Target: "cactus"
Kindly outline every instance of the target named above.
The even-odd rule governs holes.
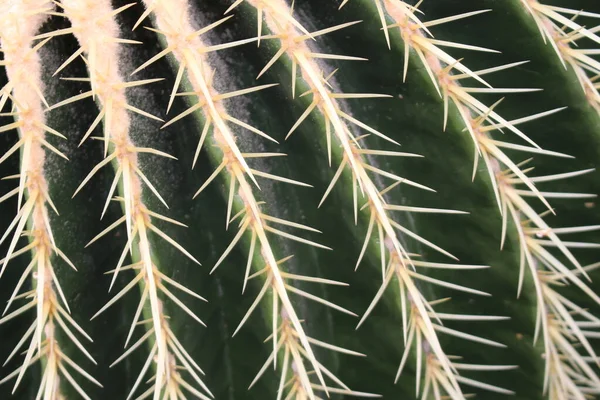
[[[0,294],[5,303],[0,321],[2,369],[0,393],[6,399],[337,399],[348,398],[467,399],[590,399],[600,395],[599,352],[600,322],[597,251],[600,227],[595,198],[600,189],[597,168],[600,121],[600,5],[591,0],[420,1],[398,0],[146,0],[135,2],[100,0],[0,0],[0,47],[4,73],[0,87],[0,250]]]

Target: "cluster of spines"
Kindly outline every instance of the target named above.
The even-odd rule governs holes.
[[[361,210],[367,208],[370,214],[370,220],[365,239],[356,267],[359,265],[376,229],[379,236],[379,245],[383,283],[370,306],[359,323],[359,327],[375,306],[392,280],[396,278],[401,294],[399,304],[402,310],[404,340],[406,347],[397,375],[397,380],[414,344],[417,357],[416,371],[421,371],[421,364],[425,365],[424,384],[417,373],[416,395],[422,393],[426,397],[429,391],[436,394],[441,387],[455,398],[463,398],[460,383],[503,393],[513,393],[508,390],[462,377],[443,349],[438,338],[438,332],[494,346],[504,346],[498,343],[444,327],[441,321],[443,317],[432,309],[433,304],[424,297],[414,281],[419,280],[470,293],[485,294],[479,291],[431,278],[415,271],[417,266],[457,269],[486,268],[481,266],[456,265],[420,262],[404,247],[395,231],[399,232],[454,259],[451,254],[413,232],[392,218],[389,212],[396,211],[436,213],[461,213],[453,210],[435,209],[388,204],[383,195],[402,183],[426,190],[434,190],[410,180],[380,169],[369,163],[368,156],[419,156],[411,153],[367,149],[362,140],[372,134],[392,143],[397,142],[343,111],[338,99],[389,97],[380,94],[346,93],[334,93],[328,81],[332,76],[325,73],[316,59],[357,60],[359,57],[313,52],[307,44],[307,40],[355,24],[351,22],[309,33],[293,16],[291,8],[282,0],[246,0],[257,10],[259,31],[258,36],[262,36],[263,17],[270,32],[269,37],[274,37],[280,41],[280,48],[263,69],[260,76],[281,57],[285,55],[292,61],[292,94],[295,95],[295,81],[298,70],[309,88],[308,94],[312,94],[314,100],[289,131],[287,138],[315,109],[325,120],[328,158],[331,164],[332,137],[336,139],[342,149],[343,155],[339,166],[321,201],[325,200],[344,171],[352,175],[354,212],[356,222],[359,209],[359,191],[366,202]],[[383,189],[378,189],[369,173],[391,179],[394,183]],[[470,365],[472,369],[500,370],[513,367],[507,366],[482,366]],[[354,126],[366,130],[367,134],[359,136],[353,134]],[[453,315],[448,318],[476,318],[478,317]],[[243,2],[237,0],[228,11]],[[491,316],[491,320],[503,318]]]
[[[48,213],[49,208],[59,214],[50,197],[46,172],[47,150],[65,159],[68,158],[47,141],[46,133],[65,139],[63,135],[47,125],[44,107],[48,105],[44,96],[45,86],[42,81],[42,69],[38,52],[48,40],[39,40],[35,36],[42,24],[55,11],[51,2],[42,0],[23,0],[12,2],[11,7],[0,6],[0,38],[8,82],[0,91],[0,111],[7,104],[12,103],[11,111],[4,114],[14,118],[16,122],[0,127],[0,132],[19,130],[18,142],[0,158],[0,162],[5,161],[11,154],[21,152],[20,174],[8,177],[19,182],[16,188],[0,198],[0,203],[14,196],[18,197],[18,212],[1,238],[0,244],[13,234],[6,256],[1,262],[0,277],[6,270],[10,260],[25,254],[30,254],[31,260],[21,275],[10,297],[0,322],[2,324],[30,310],[35,308],[35,319],[7,358],[5,364],[25,348],[23,365],[6,376],[0,383],[4,383],[16,377],[13,392],[18,387],[29,367],[39,361],[44,367],[36,399],[60,399],[66,381],[85,398],[89,399],[75,377],[82,377],[100,386],[98,382],[63,351],[58,340],[59,331],[66,335],[87,358],[96,363],[76,334],[92,340],[70,315],[70,310],[54,269],[54,263],[58,257],[76,271],[75,267],[56,245]],[[14,301],[29,300],[25,304],[6,315]],[[20,249],[16,248],[21,237],[26,237],[30,243]],[[30,290],[24,289],[29,278],[33,283],[34,288]]]
[[[213,85],[213,79],[218,79],[207,58],[208,53],[259,40],[254,38],[212,46],[204,44],[200,37],[231,17],[226,17],[199,30],[192,28],[191,19],[186,0],[169,1],[145,1],[147,9],[136,25],[148,16],[153,14],[155,27],[149,28],[165,38],[166,48],[137,69],[146,67],[161,58],[171,54],[179,65],[170,103],[176,95],[186,96],[193,104],[185,111],[169,121],[168,125],[196,111],[202,112],[205,121],[194,159],[194,164],[208,135],[212,132],[212,139],[222,154],[221,161],[213,173],[196,192],[196,196],[223,171],[229,183],[226,227],[239,218],[238,232],[211,271],[216,269],[246,233],[251,234],[250,247],[244,277],[244,289],[249,278],[261,277],[264,283],[257,297],[233,334],[240,329],[261,301],[269,292],[272,299],[272,333],[269,338],[274,345],[271,355],[250,386],[264,373],[271,361],[275,367],[282,352],[283,364],[278,399],[287,391],[287,398],[316,399],[319,392],[366,396],[375,396],[366,393],[354,392],[342,382],[314,357],[312,346],[319,346],[352,354],[359,354],[311,338],[305,333],[302,322],[291,302],[290,293],[315,301],[339,311],[354,315],[348,310],[295,287],[290,283],[295,280],[339,285],[344,283],[319,278],[286,273],[280,266],[285,259],[278,261],[268,234],[272,234],[295,241],[322,248],[328,247],[278,229],[272,225],[277,224],[302,230],[317,231],[313,228],[265,214],[263,210],[264,205],[255,198],[254,187],[258,188],[257,177],[303,186],[310,186],[303,183],[250,168],[246,160],[255,157],[281,156],[281,153],[243,153],[237,146],[233,127],[242,128],[274,142],[273,138],[249,124],[233,117],[227,110],[222,100],[264,89],[274,85],[264,85],[223,94],[218,92]],[[252,261],[257,253],[266,267],[250,275]],[[192,92],[178,93],[184,73],[191,86]],[[236,196],[241,206],[239,212],[232,216]],[[318,378],[318,384],[312,383],[310,377],[313,373]],[[285,380],[288,372],[294,376],[291,381]],[[334,382],[335,386],[326,383],[325,377]]]
[[[553,211],[546,198],[586,198],[594,195],[571,193],[540,192],[535,184],[574,177],[592,171],[586,170],[545,176],[531,177],[526,175],[532,168],[521,169],[530,159],[520,163],[513,162],[501,149],[507,149],[549,156],[570,157],[563,154],[542,149],[520,130],[517,125],[560,111],[556,109],[511,121],[507,121],[494,111],[499,102],[489,107],[475,98],[471,93],[517,93],[534,89],[516,89],[492,88],[481,76],[523,64],[513,63],[474,72],[440,48],[449,47],[478,51],[494,51],[488,49],[435,39],[428,29],[433,26],[457,20],[487,11],[477,11],[426,22],[420,21],[418,6],[411,6],[399,0],[373,0],[377,6],[389,44],[389,29],[399,28],[405,47],[404,77],[408,68],[408,57],[412,50],[418,55],[444,104],[444,128],[449,114],[450,101],[456,108],[460,117],[472,139],[475,152],[473,174],[474,178],[480,156],[484,161],[502,217],[502,245],[506,237],[509,218],[516,227],[520,251],[520,269],[518,289],[520,294],[526,268],[530,271],[534,283],[537,307],[535,339],[542,335],[545,361],[544,388],[549,398],[584,398],[586,394],[597,392],[600,380],[588,363],[597,363],[597,358],[587,339],[595,334],[582,328],[598,325],[598,319],[557,292],[554,288],[566,282],[574,284],[600,305],[600,298],[579,278],[597,265],[582,267],[568,248],[596,247],[593,243],[565,242],[558,235],[600,229],[599,225],[562,228],[551,228],[542,218]],[[528,146],[493,139],[491,132],[509,130],[528,143]],[[538,198],[549,209],[544,213],[539,213],[525,200],[530,197]],[[557,248],[575,269],[571,270],[546,248]],[[483,84],[484,88],[461,87],[460,80],[473,79]],[[578,38],[579,34],[586,35],[580,29],[566,41]],[[590,357],[584,356],[578,352],[577,347],[583,347]],[[388,17],[394,22],[388,25]]]
[[[92,90],[64,100],[49,108],[54,109],[88,98],[94,98],[100,106],[100,113],[82,139],[82,143],[89,138],[94,129],[102,122],[104,135],[98,139],[103,140],[105,158],[93,169],[76,190],[75,194],[103,167],[112,163],[116,166],[116,171],[102,215],[112,199],[123,204],[124,215],[94,238],[90,244],[122,224],[126,224],[127,242],[115,269],[109,272],[112,276],[111,288],[120,271],[131,270],[135,272],[135,277],[99,311],[93,318],[105,310],[138,285],[142,286],[142,294],[124,347],[128,346],[136,327],[142,326],[145,331],[113,364],[118,363],[147,341],[153,342],[152,348],[140,373],[129,394],[128,399],[134,395],[143,382],[149,382],[150,386],[137,398],[174,399],[185,397],[184,392],[201,399],[208,399],[213,396],[200,377],[204,373],[181,344],[171,329],[161,297],[166,297],[197,321],[203,323],[171,290],[177,289],[191,296],[205,300],[197,294],[163,274],[152,259],[152,242],[149,234],[154,234],[168,242],[193,261],[200,263],[180,245],[153,224],[153,218],[177,225],[185,225],[148,209],[142,198],[144,184],[163,204],[163,199],[147,177],[141,171],[138,161],[138,154],[146,153],[164,157],[173,157],[156,149],[138,147],[131,140],[131,122],[129,113],[135,113],[153,119],[160,119],[126,102],[126,88],[149,84],[157,80],[124,81],[119,61],[123,45],[140,43],[120,37],[116,16],[134,4],[113,9],[110,1],[85,1],[65,0],[56,4],[64,10],[60,13],[71,21],[71,27],[38,35],[41,39],[73,34],[79,40],[80,48],[60,66],[58,72],[80,56],[85,61],[89,72],[89,77],[67,79],[89,82]],[[135,249],[139,255],[137,261],[129,265],[124,265],[128,253],[133,254]],[[122,189],[121,195],[114,195],[120,182]],[[145,381],[149,371],[155,372],[149,381]],[[143,314],[144,308],[150,309],[148,317]]]
[[[543,4],[536,0],[519,0],[523,6],[533,18],[545,43],[550,44],[556,53],[564,67],[571,66],[590,105],[600,114],[600,84],[598,80],[600,76],[600,63],[592,56],[600,54],[598,48],[587,49],[579,47],[577,42],[582,39],[587,39],[600,46],[600,37],[597,33],[600,29],[600,25],[590,28],[576,22],[577,17],[600,18],[600,14]]]

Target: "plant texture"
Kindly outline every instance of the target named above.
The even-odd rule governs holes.
[[[600,190],[600,3],[590,0],[141,0],[0,0],[0,226],[0,298],[6,302],[0,317],[1,399],[256,399],[299,400],[367,398],[437,400],[452,399],[586,400],[600,398],[600,261],[600,219],[596,197]]]

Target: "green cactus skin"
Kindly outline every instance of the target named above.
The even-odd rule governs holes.
[[[0,176],[0,227],[1,241],[0,282],[1,299],[12,303],[0,320],[0,358],[6,359],[19,342],[21,348],[2,368],[0,395],[2,399],[275,399],[366,398],[439,400],[448,398],[584,400],[600,394],[597,357],[600,320],[597,261],[600,225],[596,215],[600,123],[599,4],[591,0],[424,1],[378,0],[228,0],[206,1],[0,0],[0,42],[5,72],[0,83]],[[475,76],[473,72],[503,65],[511,66]],[[524,124],[507,123],[542,113]],[[480,129],[497,123],[501,129]]]

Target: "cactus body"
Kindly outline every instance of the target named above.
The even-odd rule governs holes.
[[[105,0],[0,0],[0,39],[4,72],[0,97],[0,219],[0,292],[7,305],[0,320],[1,354],[7,360],[0,383],[1,398],[45,399],[332,399],[352,398],[465,399],[470,397],[565,400],[595,398],[600,392],[598,345],[600,325],[597,252],[600,228],[597,210],[600,116],[599,5],[592,1],[508,0],[504,1],[288,0],[146,0],[135,3]]]

